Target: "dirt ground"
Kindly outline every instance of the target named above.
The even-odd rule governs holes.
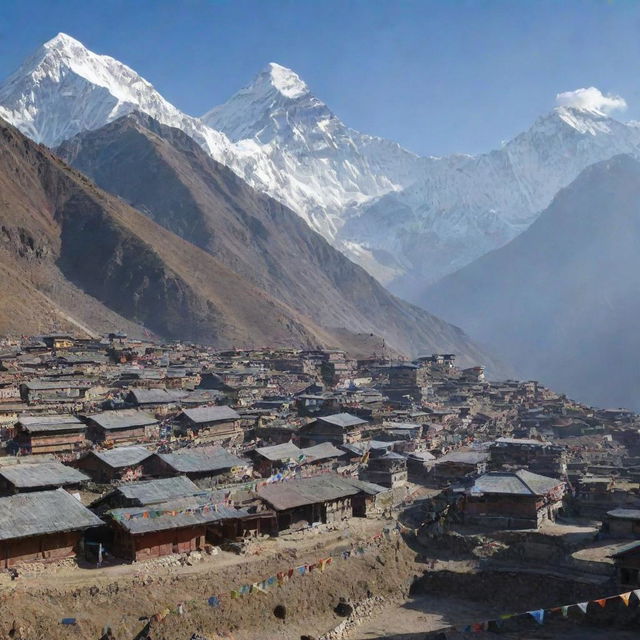
[[[151,640],[189,640],[194,632],[210,640],[300,640],[302,635],[318,638],[345,619],[334,611],[342,599],[355,604],[373,596],[383,596],[385,606],[350,633],[347,640],[423,640],[430,631],[495,618],[501,614],[603,597],[602,586],[578,583],[545,575],[480,570],[478,561],[458,556],[443,559],[440,551],[421,546],[394,533],[372,538],[395,522],[386,520],[352,519],[344,523],[255,542],[250,555],[240,556],[224,552],[181,567],[168,561],[101,567],[73,567],[68,564],[23,572],[14,582],[5,574],[0,575],[0,639],[33,640],[99,639],[105,626],[111,628],[115,640],[133,640],[153,615],[172,610],[165,618],[151,622]],[[586,627],[579,620],[556,628],[551,625],[514,632],[506,628],[502,637],[509,639],[629,640],[639,637],[638,631],[628,632],[606,627],[602,629]],[[278,586],[234,600],[230,591],[306,563],[310,564],[330,555],[337,558],[324,570],[297,577]],[[364,546],[366,552],[343,560],[339,552]],[[495,638],[495,634],[474,633],[473,640]],[[219,607],[207,604],[210,596],[220,597]],[[464,634],[447,634],[447,640],[466,639]],[[75,625],[62,625],[63,618],[76,618]]]
[[[419,596],[395,605],[390,605],[359,627],[349,636],[349,640],[423,640],[426,633],[473,621],[480,621],[496,617],[505,611],[469,600],[440,596]],[[602,628],[585,626],[575,622],[549,624],[536,628],[500,633],[500,638],[507,640],[636,640],[640,637],[639,629],[616,629],[608,626]],[[495,640],[496,634],[492,632],[460,633],[446,631],[446,640]]]
[[[147,623],[147,618],[168,608],[175,611],[159,622],[152,623],[151,636],[154,640],[188,640],[192,633],[199,633],[211,640],[222,638],[237,640],[298,640],[302,634],[317,636],[332,628],[343,619],[333,611],[342,598],[356,603],[371,594],[382,595],[390,601],[406,598],[411,578],[421,569],[415,562],[415,555],[397,535],[371,542],[371,537],[391,521],[352,519],[333,531],[322,530],[293,534],[260,543],[251,556],[238,556],[223,552],[191,566],[161,567],[144,563],[100,568],[71,568],[67,566],[23,575],[13,582],[5,574],[0,582],[0,638],[12,637],[33,640],[77,638],[98,639],[105,627],[110,627],[116,640],[132,640]],[[366,553],[335,561],[322,572],[318,570],[304,576],[298,576],[278,587],[237,599],[229,598],[230,592],[245,584],[251,584],[305,563],[311,564],[333,553],[362,545],[368,539]],[[206,603],[211,596],[220,596],[221,606],[212,607]],[[279,604],[285,608],[285,620],[275,617],[274,611]],[[76,625],[62,625],[63,618],[76,618]],[[182,615],[175,610],[182,602]]]

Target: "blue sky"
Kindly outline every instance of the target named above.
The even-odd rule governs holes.
[[[488,151],[528,127],[537,116],[553,108],[556,93],[592,86],[624,98],[629,108],[614,115],[623,119],[640,119],[640,2],[635,0],[437,0],[221,0],[172,2],[160,0],[4,0],[0,5],[0,76],[6,77],[41,43],[63,30],[95,51],[117,57],[148,79],[166,98],[188,113],[199,115],[229,97],[271,60],[294,69],[346,124],[362,131],[390,138],[421,154]]]

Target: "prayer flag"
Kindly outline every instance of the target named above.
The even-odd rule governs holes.
[[[535,619],[538,624],[543,624],[545,611],[544,609],[541,609],[537,610],[529,611],[528,613]]]
[[[620,594],[619,596],[626,606],[628,607],[631,594],[631,592],[627,592],[627,593]]]
[[[585,613],[587,612],[588,602],[584,602],[580,603],[577,603],[577,606],[581,609],[583,613]]]
[[[213,607],[217,607],[220,605],[220,601],[218,597],[216,596],[211,596],[208,600],[208,604]]]
[[[255,582],[251,587],[251,593],[255,593],[259,592],[261,593],[265,593],[265,589],[264,588],[263,583],[259,583]]]
[[[563,606],[562,605],[561,610],[563,617],[568,617],[568,614],[569,606]]]
[[[602,607],[603,609],[606,605],[606,599],[604,598],[602,599],[600,599],[593,601]]]

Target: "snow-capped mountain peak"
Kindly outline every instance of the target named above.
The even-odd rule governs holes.
[[[14,125],[31,138],[52,147],[82,131],[96,129],[117,118],[137,110],[150,115],[165,124],[183,129],[219,160],[225,160],[229,143],[225,136],[207,127],[199,120],[183,113],[163,98],[150,83],[129,67],[110,56],[97,54],[69,35],[60,33],[40,47],[0,88],[0,116]]]
[[[255,138],[261,143],[269,142],[275,137],[281,136],[285,130],[289,131],[303,120],[306,128],[333,117],[326,105],[312,95],[306,83],[292,70],[273,62],[260,71],[249,84],[241,89],[225,103],[214,108],[202,116],[202,121],[212,127],[225,133],[231,140],[236,141]]]
[[[252,86],[255,90],[260,85],[268,84],[276,90],[283,96],[292,100],[297,99],[309,93],[308,85],[292,70],[276,63],[272,62],[256,77]]]

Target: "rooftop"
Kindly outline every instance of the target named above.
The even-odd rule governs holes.
[[[30,433],[49,432],[64,431],[73,430],[80,431],[86,428],[84,424],[76,417],[71,415],[58,415],[54,416],[21,416],[17,423],[24,428],[24,430]]]
[[[212,406],[198,407],[190,409],[184,409],[183,414],[191,421],[198,424],[220,421],[239,420],[240,416],[236,411],[229,407],[224,405],[222,406]]]
[[[384,487],[350,478],[340,476],[335,473],[314,477],[293,479],[279,484],[271,484],[258,488],[258,495],[276,509],[281,511],[301,506],[334,500],[351,496],[361,493],[372,495],[386,491]]]
[[[288,459],[298,460],[302,455],[303,451],[291,442],[276,445],[263,447],[258,447],[254,450],[258,455],[271,461],[280,461]]]
[[[344,428],[354,427],[367,424],[367,421],[348,413],[340,413],[327,416],[317,417],[318,421],[324,422],[330,424]]]
[[[18,494],[10,497],[0,498],[0,540],[9,540],[47,534],[87,529],[93,527],[103,525],[102,521],[81,504],[77,499],[62,489]]]
[[[81,483],[90,479],[86,475],[75,469],[58,462],[45,462],[41,463],[26,463],[0,467],[0,476],[17,488],[56,487]]]
[[[113,449],[102,451],[93,451],[89,454],[94,456],[112,468],[121,468],[139,464],[154,454],[143,447],[139,446],[130,446],[128,447],[117,447]]]
[[[213,471],[219,471],[236,467],[243,467],[248,466],[248,462],[230,453],[220,446],[194,449],[184,449],[168,454],[158,454],[159,457],[177,472],[182,473],[189,473]]]
[[[126,498],[138,502],[141,506],[154,504],[176,498],[194,495],[203,492],[192,481],[182,475],[177,477],[149,480],[122,485],[116,491]]]
[[[125,410],[108,411],[87,416],[87,418],[105,430],[109,431],[137,427],[153,425],[159,423],[152,415],[146,412],[133,409],[123,409]]]
[[[489,472],[476,479],[470,490],[470,494],[483,494],[532,495],[539,496],[544,495],[564,483],[560,480],[547,477],[524,470],[520,470],[516,472]]]
[[[222,504],[223,496],[220,492],[206,493],[201,495],[184,497],[156,504],[152,507],[115,509],[107,512],[113,519],[118,521],[121,526],[134,535],[171,529],[175,529],[200,525],[206,525],[221,520],[244,517],[249,515],[247,511],[237,509]]]

